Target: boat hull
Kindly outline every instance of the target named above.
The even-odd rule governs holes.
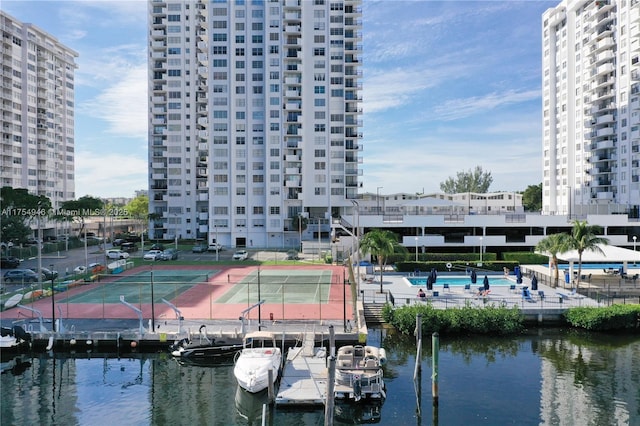
[[[243,349],[235,363],[234,372],[238,385],[248,392],[253,393],[259,392],[267,388],[269,384],[269,371],[272,370],[272,378],[275,383],[279,377],[279,371],[282,358],[280,349],[275,347],[269,347],[265,348],[247,348]]]

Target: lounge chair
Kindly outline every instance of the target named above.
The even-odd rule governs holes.
[[[532,303],[536,303],[535,302],[531,296],[530,292],[528,288],[526,288],[522,290],[522,298],[527,301]]]
[[[443,292],[446,288],[446,290],[450,290],[450,287],[448,283],[444,283],[443,288]]]
[[[515,284],[511,284],[509,288],[509,291],[512,292],[516,292],[516,286]]]
[[[469,291],[470,293],[471,289],[471,285],[469,284],[465,284],[464,289],[465,292]]]
[[[545,296],[544,291],[540,290],[538,291],[538,295],[540,299],[540,300],[544,300]]]

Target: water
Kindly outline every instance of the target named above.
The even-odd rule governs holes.
[[[421,380],[421,397],[417,399],[412,380],[416,350],[414,340],[383,329],[371,331],[369,343],[387,348],[388,363],[385,367],[387,398],[382,407],[336,408],[343,417],[336,425],[375,422],[384,425],[540,425],[640,425],[640,363],[636,362],[640,353],[640,337],[594,335],[554,330],[541,330],[526,336],[505,339],[489,338],[441,339],[439,358],[439,404],[434,408],[431,395],[431,341],[424,341]],[[83,353],[52,356],[45,354],[25,359],[26,364],[1,374],[2,403],[0,413],[3,425],[239,425],[258,425],[265,394],[253,397],[238,391],[230,364],[213,367],[181,365],[165,354],[145,354],[124,358]],[[288,410],[274,409],[269,425],[322,425],[325,417],[321,410]],[[360,415],[360,423],[349,420]]]
[[[446,283],[453,287],[454,286],[458,286],[462,287],[468,284],[471,284],[470,277],[453,277],[441,275],[437,277],[436,285],[442,285]],[[492,276],[494,277],[489,276],[489,281],[491,286],[495,285],[498,286],[506,286],[513,285],[514,281],[500,277]],[[425,287],[427,283],[427,277],[406,277],[406,278],[412,286],[418,286]],[[473,286],[482,284],[483,277],[478,277],[477,283]]]

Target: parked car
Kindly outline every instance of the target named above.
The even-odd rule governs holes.
[[[121,242],[120,249],[123,251],[129,253],[136,252],[138,249],[137,245],[135,243],[131,242],[123,242],[122,244]]]
[[[150,260],[152,261],[159,260],[161,255],[163,252],[160,250],[151,250],[144,254],[143,259],[144,260]]]
[[[299,260],[298,251],[296,250],[289,250],[287,253],[286,260]]]
[[[33,271],[29,269],[15,269],[7,271],[4,275],[4,279],[5,283],[18,282],[32,283],[38,281],[38,275]]]
[[[112,244],[114,247],[121,246],[124,242],[125,244],[126,240],[121,238],[116,238],[117,239],[114,239]]]
[[[81,265],[74,268],[74,273],[78,274],[86,272],[87,268],[83,265]],[[88,266],[88,270],[91,271],[95,270],[97,268],[101,267],[101,263],[90,263]]]
[[[248,252],[245,250],[237,250],[233,255],[233,260],[246,260],[248,257]]]
[[[42,274],[42,278],[44,281],[48,281],[57,279],[59,275],[58,271],[48,269],[43,267],[41,270]],[[30,269],[36,273],[37,273],[37,269]]]
[[[159,255],[159,260],[167,261],[170,260],[174,260],[178,259],[178,251],[175,249],[170,248],[165,250]]]
[[[12,256],[2,256],[0,260],[0,267],[3,268],[10,269],[17,268],[20,264],[20,259],[17,258]]]
[[[112,259],[126,259],[130,257],[129,253],[123,251],[118,249],[111,249],[106,251],[107,258]]]
[[[207,247],[203,245],[199,244],[197,244],[192,247],[192,253],[203,253],[207,251]]]
[[[162,244],[156,243],[151,246],[150,250],[155,250],[164,251],[165,249],[164,245]]]
[[[215,251],[219,251],[223,250],[223,248],[221,244],[217,243],[210,243],[207,250],[215,252]]]

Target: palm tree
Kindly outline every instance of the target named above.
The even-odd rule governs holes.
[[[394,253],[397,245],[398,245],[396,233],[386,230],[374,229],[364,235],[360,243],[360,250],[366,254],[368,253],[377,257],[380,273],[380,292],[383,293],[383,270],[388,256]]]
[[[568,234],[564,233],[558,233],[556,234],[552,234],[541,240],[536,246],[535,251],[548,254],[551,258],[550,268],[555,272],[553,272],[555,287],[558,287],[559,274],[557,254],[567,251],[567,246]]]
[[[578,253],[578,261],[579,265],[578,270],[578,278],[576,288],[577,289],[580,281],[582,265],[582,256],[585,251],[591,251],[604,254],[599,245],[606,245],[610,242],[607,238],[598,236],[602,233],[602,228],[597,225],[590,225],[585,221],[574,220],[571,233],[566,240],[568,250],[576,250]]]

